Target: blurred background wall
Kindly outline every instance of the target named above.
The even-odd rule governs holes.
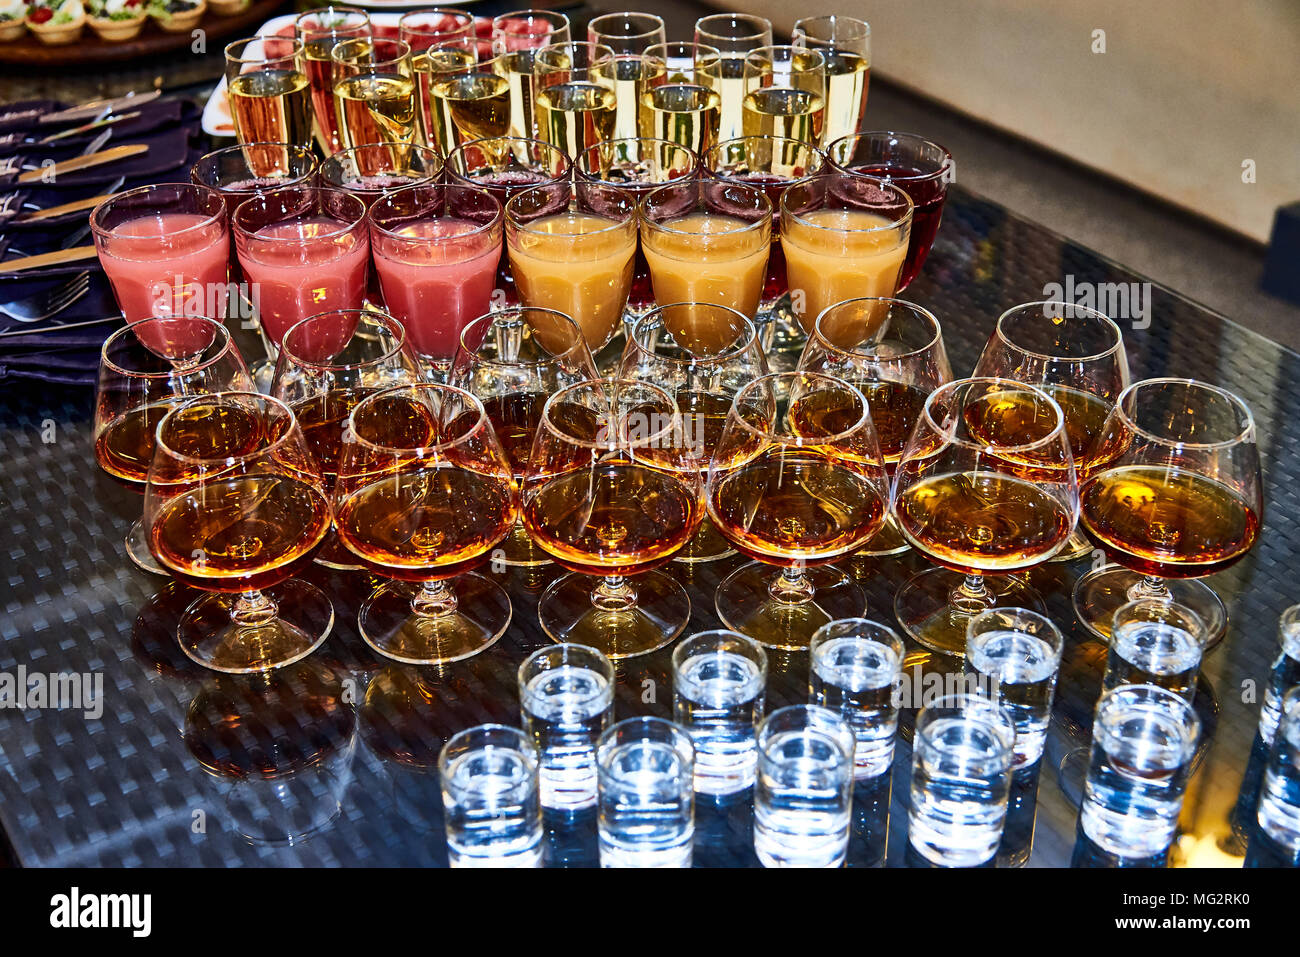
[[[773,0],[711,0],[721,8],[763,14],[787,35],[796,17],[835,12],[866,18],[873,30],[873,72],[1188,209],[1258,241],[1267,241],[1275,207],[1300,199],[1300,0],[965,0],[828,0],[812,4]],[[1243,162],[1253,160],[1255,183],[1243,183]],[[1094,51],[1097,30],[1104,31],[1104,53]]]

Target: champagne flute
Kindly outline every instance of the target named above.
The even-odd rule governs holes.
[[[826,77],[824,57],[819,51],[777,45],[759,48],[747,54],[744,63],[745,96],[742,105],[742,127],[744,136],[777,136],[798,139],[814,147],[820,146],[825,116]]]
[[[93,432],[95,457],[102,470],[125,487],[143,494],[156,443],[156,427],[164,415],[191,396],[212,392],[252,390],[252,379],[224,324],[204,317],[148,318],[116,330],[103,344],[97,379]],[[141,519],[134,521],[125,539],[126,555],[141,569],[159,574],[167,574],[151,556]]]
[[[683,466],[667,467],[680,447],[681,418],[673,397],[655,385],[605,379],[573,385],[555,393],[546,403],[534,442],[521,497],[523,522],[533,541],[572,573],[557,580],[543,593],[537,609],[540,626],[553,641],[586,644],[615,659],[645,654],[664,646],[684,630],[690,616],[690,597],[676,580],[654,569],[670,560],[694,535],[700,519],[698,472]]]
[[[760,188],[765,191],[772,206],[772,228],[767,271],[758,308],[758,319],[762,324],[761,337],[765,351],[770,357],[797,351],[805,340],[790,303],[786,263],[780,240],[780,196],[787,187],[819,172],[823,164],[822,153],[802,141],[783,137],[740,137],[720,142],[703,155],[703,167],[707,175]]]
[[[699,471],[701,484],[706,477],[710,459],[718,444],[736,393],[747,383],[768,372],[753,322],[734,309],[709,303],[676,303],[654,309],[632,322],[618,372],[619,378],[655,384],[674,396],[682,416],[685,457],[674,449],[670,466],[678,461]],[[735,553],[705,515],[695,536],[678,554],[675,560],[689,563],[713,561]],[[757,450],[744,448],[743,455]]]
[[[907,255],[898,289],[906,289],[918,274],[928,255],[939,227],[948,187],[953,178],[955,167],[951,154],[943,147],[914,134],[888,131],[853,133],[830,142],[825,151],[830,166],[835,169],[875,177],[900,187],[909,195],[915,205]]]
[[[92,209],[89,219],[98,256],[124,318],[130,323],[151,317],[202,316],[225,317],[228,290],[229,230],[225,201],[215,190],[187,183],[146,186],[119,193]]]
[[[291,576],[308,566],[330,529],[331,511],[322,480],[291,410],[276,398],[250,392],[222,392],[194,397],[168,412],[159,422],[145,496],[145,522],[150,550],[160,566],[180,582],[208,592],[188,606],[178,625],[178,639],[184,654],[205,667],[225,673],[257,673],[284,666],[306,657],[325,639],[333,625],[333,605],[319,588]]]
[[[473,319],[489,310],[502,246],[502,209],[496,198],[488,191],[472,187],[439,184],[410,187],[396,191],[375,202],[368,214],[375,262],[385,301],[393,314],[405,325],[415,351],[428,363],[435,378],[444,376],[454,356],[461,330]]]
[[[514,197],[506,205],[506,244],[520,298],[524,304],[557,310],[576,319],[582,330],[593,355],[611,341],[618,330],[630,290],[637,239],[636,198],[630,193],[598,183],[565,181],[533,188]]]
[[[496,70],[491,60],[477,64],[473,70],[440,76],[430,86],[433,110],[444,121],[439,124],[450,128],[443,133],[442,148],[448,153],[462,143],[506,136],[510,130],[511,91],[508,78]]]
[[[1264,517],[1256,431],[1252,413],[1239,397],[1214,385],[1189,379],[1159,378],[1135,382],[1118,395],[1096,446],[1116,452],[1086,478],[1080,491],[1082,526],[1114,562],[1079,578],[1072,597],[1079,620],[1094,634],[1108,639],[1116,608],[1143,597],[1176,603],[1192,610],[1206,626],[1207,646],[1221,639],[1227,625],[1226,610],[1214,591],[1198,579],[1227,568],[1244,556],[1256,542]]]
[[[1007,379],[985,377],[955,380],[932,391],[896,468],[894,480],[894,517],[906,541],[938,566],[913,576],[895,596],[895,613],[901,626],[919,643],[937,652],[964,655],[966,625],[972,616],[996,607],[1016,607],[1045,612],[1040,596],[1018,573],[1052,558],[1068,541],[1079,514],[1078,485],[1063,415],[1057,402],[1037,387]]]
[[[575,158],[574,175],[580,181],[595,182],[625,190],[639,199],[658,186],[690,180],[698,174],[699,157],[690,150],[667,140],[643,137],[601,141]],[[644,314],[655,305],[648,264],[639,245],[634,262],[632,282],[624,315],[625,322]]]
[[[334,99],[334,69],[331,54],[335,45],[342,41],[371,35],[369,16],[364,10],[345,6],[329,6],[303,12],[295,20],[295,36],[303,45],[303,64],[309,83],[316,140],[326,158],[342,148]]]
[[[309,79],[303,69],[303,44],[293,37],[260,36],[233,41],[224,48],[226,90],[236,137],[240,143],[287,143],[309,148],[313,141],[313,122]]]
[[[1081,484],[1121,450],[1099,443],[1115,399],[1129,384],[1129,373],[1122,334],[1118,325],[1100,312],[1073,303],[1042,301],[1015,306],[1002,314],[972,373],[976,376],[998,376],[1039,386],[1061,406],[1077,477]],[[1088,539],[1077,528],[1068,545],[1053,560],[1068,560],[1092,550]]]
[[[477,42],[471,38],[461,38],[438,43],[412,56],[412,69],[415,80],[420,135],[425,145],[445,156],[458,145],[453,122],[447,101],[434,96],[434,88],[443,81],[475,73],[480,69]]]
[[[698,18],[695,25],[694,40],[718,50],[721,56],[720,117],[718,140],[722,141],[743,136],[743,101],[747,92],[745,80],[744,60],[748,53],[761,48],[771,46],[773,42],[772,23],[765,18],[749,14],[721,13]]]
[[[651,46],[645,51],[646,77],[638,105],[638,126],[640,136],[672,140],[701,156],[716,143],[721,110],[722,56],[716,48],[697,43],[664,43]]]
[[[359,633],[371,648],[390,659],[415,664],[442,664],[471,656],[494,644],[512,620],[511,604],[504,590],[486,577],[467,571],[484,560],[508,536],[517,516],[511,470],[481,403],[467,392],[442,384],[424,383],[384,390],[364,399],[353,411],[346,429],[334,499],[339,540],[373,573],[391,578],[362,603],[358,618]]]
[[[572,39],[569,18],[562,13],[542,10],[523,10],[501,15],[493,19],[492,42],[493,68],[508,81],[510,95],[510,122],[509,135],[513,137],[536,138],[533,80],[534,62],[537,50],[551,44],[568,42]]]
[[[707,512],[716,529],[741,553],[754,560],[736,570],[719,585],[714,602],[723,625],[771,647],[796,650],[808,647],[814,632],[832,620],[864,615],[866,594],[841,571],[829,563],[860,548],[877,534],[889,509],[890,491],[867,401],[855,387],[820,372],[773,373],[753,380],[735,395],[725,428],[710,461],[706,494]]]
[[[825,172],[789,186],[782,195],[780,215],[781,241],[785,258],[793,311],[806,333],[824,310],[835,303],[855,298],[887,298],[895,295],[908,246],[913,210],[912,201],[901,187],[868,177],[838,172]]]
[[[664,19],[654,14],[631,12],[618,12],[597,16],[588,22],[587,39],[590,43],[606,45],[618,55],[641,55],[651,45],[664,43],[666,39]]]
[[[763,287],[769,251],[772,220],[771,206],[764,191],[750,185],[705,179],[666,185],[647,194],[640,203],[642,248],[648,264],[656,301],[664,305],[680,302],[709,302],[733,308],[752,319],[756,315]]]
[[[308,448],[320,470],[327,493],[332,493],[336,481],[345,426],[353,409],[368,396],[384,389],[420,381],[420,369],[400,322],[378,311],[344,309],[321,313],[299,321],[284,333],[270,392],[293,410]],[[316,562],[330,568],[362,569],[339,544],[333,530],[317,555]]]
[[[825,15],[802,18],[795,22],[792,38],[793,46],[819,51],[825,59],[826,81],[826,116],[822,141],[827,142],[856,132],[861,128],[866,109],[870,72],[870,51],[871,29],[866,21],[843,15]]]
[[[237,208],[232,224],[238,258],[243,273],[253,285],[259,320],[265,337],[276,350],[287,329],[308,316],[331,309],[360,309],[366,291],[370,248],[365,224],[366,208],[362,200],[340,190],[294,185],[253,196]]]
[[[569,316],[551,309],[521,306],[506,308],[475,319],[462,332],[448,381],[480,399],[506,454],[517,486],[524,481],[533,442],[545,403],[551,394],[568,386],[598,377],[579,325]],[[549,564],[551,558],[534,545],[519,522],[503,544],[501,560],[507,565],[530,567]]]
[[[800,371],[820,372],[841,378],[858,388],[867,399],[886,468],[892,476],[932,391],[953,379],[938,319],[924,307],[898,299],[853,299],[828,307],[818,318],[797,365]],[[865,556],[897,554],[909,548],[891,515],[877,536],[856,553]]]
[[[608,47],[596,43],[569,42],[548,45],[538,51],[534,61],[535,120],[540,138],[573,157],[597,142],[615,137],[617,97],[614,76],[614,52]],[[636,135],[634,130],[624,135]]]
[[[599,15],[588,22],[587,40],[612,50],[613,59],[603,70],[614,88],[616,100],[613,132],[607,138],[626,138],[649,134],[640,134],[638,114],[640,96],[647,87],[649,60],[645,55],[649,47],[665,43],[666,38],[663,19],[653,14],[627,12]]]
[[[346,148],[372,143],[386,142],[413,143],[416,135],[416,95],[411,63],[411,47],[405,41],[376,38],[356,38],[338,42],[331,51],[334,74],[333,92],[341,147]]]

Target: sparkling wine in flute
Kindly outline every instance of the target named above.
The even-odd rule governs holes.
[[[279,69],[260,69],[240,74],[230,83],[227,91],[232,118],[238,140],[242,143],[286,143],[303,146],[311,146],[313,132],[309,83],[306,74],[297,70]]]
[[[510,93],[508,79],[493,73],[476,72],[447,77],[435,82],[431,90],[440,113],[444,108],[452,124],[453,142],[450,149],[467,141],[505,136],[510,126]]]
[[[702,85],[683,83],[670,83],[651,88],[641,93],[640,136],[669,140],[703,155],[717,140],[721,100],[718,91]]]
[[[857,53],[838,50],[821,50],[825,58],[826,78],[826,92],[825,113],[821,142],[828,144],[839,138],[853,133],[862,128],[868,94],[870,72],[867,58]]]
[[[340,137],[344,148],[383,142],[410,143],[414,141],[416,119],[414,79],[398,74],[361,74],[340,79],[333,88]]]
[[[1081,488],[1081,521],[1086,529],[1107,552],[1117,557],[1125,566],[1140,573],[1165,578],[1201,577],[1228,568],[1251,548],[1259,532],[1259,517],[1240,493],[1214,479],[1175,467],[1132,465],[1102,471]]]
[[[445,44],[416,55],[412,62],[413,76],[416,86],[420,128],[425,144],[438,151],[445,157],[457,144],[454,125],[448,102],[435,96],[434,87],[450,77],[474,73],[477,67],[477,59],[473,49],[455,44]]]
[[[509,136],[523,138],[538,138],[534,100],[534,72],[535,48],[504,53],[493,62],[493,69],[507,80],[508,96]]]
[[[334,100],[334,66],[331,56],[333,47],[346,38],[330,35],[304,40],[302,61],[309,87],[316,140],[324,156],[328,157],[344,148],[339,129],[339,122]]]
[[[745,55],[735,56],[724,53],[719,64],[719,78],[716,83],[716,90],[719,95],[719,122],[717,136],[718,143],[744,136],[744,102],[747,91],[747,82],[745,76]]]
[[[997,472],[969,472],[935,475],[908,486],[900,495],[895,509],[899,527],[909,542],[939,564],[966,574],[999,573],[1015,571],[1034,566],[1054,555],[1070,536],[1074,520],[1069,508],[1035,482]]]
[[[571,82],[552,85],[536,91],[536,120],[541,139],[557,147],[570,156],[576,156],[597,143],[615,137],[616,95],[612,88],[592,82]]]
[[[647,87],[647,64],[642,56],[616,56],[609,64],[600,68],[600,75],[605,78],[608,86],[615,92],[615,114],[611,138],[632,138],[642,135],[653,135],[639,133],[639,107],[640,97]]]
[[[774,87],[762,87],[749,92],[743,99],[742,124],[744,136],[784,137],[799,140],[815,147],[820,143],[825,116],[825,100],[820,94],[806,90]]]

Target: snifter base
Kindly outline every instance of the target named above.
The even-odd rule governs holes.
[[[1089,538],[1076,528],[1060,551],[1048,561],[1055,563],[1068,562],[1082,557],[1094,551],[1095,547]]]
[[[339,540],[335,529],[331,528],[327,534],[324,542],[314,557],[315,563],[331,569],[349,571],[364,570],[364,566],[357,562],[355,556],[344,547]]]
[[[954,604],[954,596],[967,580],[964,574],[937,567],[920,572],[905,583],[895,596],[894,609],[899,625],[918,643],[934,651],[964,658],[967,626],[973,614],[994,608],[1017,607],[1045,614],[1046,609],[1038,592],[1022,579],[1013,575],[989,575],[983,577],[984,600],[968,610]]]
[[[695,535],[674,557],[674,561],[690,564],[712,562],[735,555],[735,551],[717,530],[710,519],[705,517],[702,521]]]
[[[662,571],[651,571],[621,580],[628,590],[621,601],[612,601],[603,593],[609,580],[580,574],[568,574],[552,583],[542,595],[538,605],[539,622],[546,635],[557,643],[576,643],[595,648],[613,660],[648,654],[670,643],[685,629],[690,617],[691,602],[683,586]]]
[[[334,613],[330,599],[315,585],[296,579],[292,579],[264,590],[260,593],[275,604],[274,617],[251,625],[238,621],[235,616],[244,595],[208,594],[195,600],[181,618],[178,629],[178,641],[183,652],[196,663],[215,671],[230,674],[252,674],[283,667],[303,659],[323,643],[333,627]]]
[[[159,565],[149,550],[142,520],[136,520],[130,528],[124,540],[125,551],[131,562],[142,570],[154,574],[166,576],[168,572]]]
[[[534,568],[549,565],[552,561],[551,556],[533,542],[521,523],[516,523],[510,534],[499,544],[501,554],[500,559],[503,564],[510,567]]]
[[[442,613],[419,613],[412,602],[423,593],[420,585],[396,581],[385,583],[363,602],[358,617],[359,631],[366,644],[386,658],[409,664],[444,664],[471,657],[493,645],[505,631],[512,618],[512,608],[508,595],[498,584],[479,574],[468,572],[445,582],[453,598]]]
[[[802,581],[805,585],[802,600],[781,600],[772,586],[783,578],[783,570],[761,562],[752,562],[738,568],[719,585],[715,598],[715,608],[725,627],[746,635],[767,647],[788,650],[806,650],[816,630],[833,620],[865,615],[867,602],[865,592],[843,571],[833,566],[821,566],[803,569]]]
[[[1191,609],[1205,625],[1207,637],[1205,651],[1217,644],[1225,634],[1227,622],[1226,608],[1214,591],[1201,581],[1192,579],[1163,580],[1160,591],[1151,589],[1145,576],[1112,563],[1089,572],[1078,579],[1073,592],[1073,603],[1077,618],[1090,633],[1109,643],[1114,612],[1121,606],[1138,598],[1152,598],[1172,601]]]

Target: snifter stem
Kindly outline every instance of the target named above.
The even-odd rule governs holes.
[[[1156,576],[1147,575],[1127,589],[1127,596],[1130,601],[1148,598],[1168,602],[1174,599],[1165,580]]]
[[[257,628],[266,626],[278,617],[279,609],[276,602],[259,590],[254,590],[240,594],[231,611],[231,619],[238,626],[249,628]]]
[[[624,576],[606,576],[592,591],[592,604],[598,609],[608,612],[625,612],[636,606],[637,594]]]
[[[995,598],[988,590],[983,575],[968,574],[964,578],[960,586],[952,591],[950,603],[954,611],[961,615],[973,616],[995,606]]]
[[[811,600],[815,592],[815,587],[808,579],[802,566],[792,566],[781,569],[781,575],[773,579],[769,586],[769,593],[775,601],[785,604],[801,604]]]
[[[411,608],[415,615],[426,618],[443,616],[451,614],[457,610],[458,602],[456,594],[447,584],[445,580],[425,581],[411,600]]]

